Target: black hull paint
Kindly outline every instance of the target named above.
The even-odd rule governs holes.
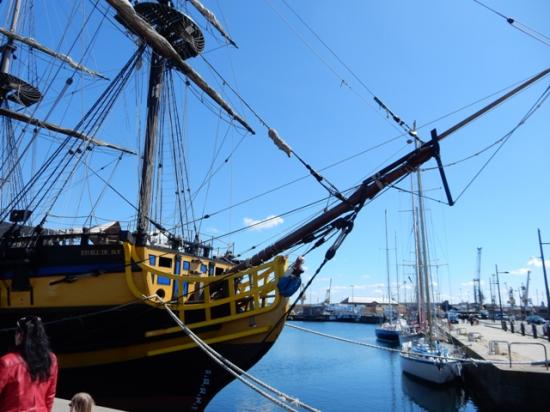
[[[119,364],[60,370],[57,397],[68,398],[80,391],[86,391],[93,395],[98,404],[127,411],[145,412],[150,411],[202,411],[216,394],[234,378],[211,360],[201,349],[191,349]],[[271,347],[273,343],[259,343],[257,344],[235,345],[228,344],[214,345],[213,348],[245,370],[253,366]]]
[[[89,392],[100,405],[130,411],[201,411],[214,396],[234,378],[211,360],[202,350],[195,348],[128,361],[87,367],[60,369],[57,396],[70,399],[75,393],[82,391]],[[17,310],[2,310],[0,318],[0,349],[2,354],[13,346],[15,321],[20,317],[30,314],[38,314],[44,320],[53,351],[60,357],[67,354],[113,348],[123,348],[138,344],[162,341],[164,337],[144,338],[146,330],[174,326],[173,322],[167,313],[140,303],[120,308],[52,308],[39,311]],[[246,371],[251,367],[269,350],[273,342],[261,343],[259,336],[258,343],[236,344],[222,343],[213,345],[214,349]],[[206,328],[194,329],[197,333],[218,330],[219,324]],[[171,339],[183,335],[182,331],[168,335]]]

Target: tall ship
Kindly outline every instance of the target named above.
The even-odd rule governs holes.
[[[110,0],[51,2],[15,0],[0,3],[5,22],[0,28],[2,40],[0,71],[0,109],[2,139],[0,173],[0,352],[5,352],[12,344],[17,318],[37,314],[43,320],[60,365],[57,396],[67,398],[80,391],[90,392],[100,405],[134,411],[204,410],[211,399],[235,377],[219,359],[230,361],[246,372],[275,344],[292,306],[311,284],[310,280],[291,305],[289,299],[299,287],[302,259],[294,253],[300,247],[327,250],[315,274],[333,257],[353,228],[355,219],[369,201],[425,163],[435,159],[446,187],[438,142],[547,74],[548,69],[530,78],[493,103],[442,133],[432,130],[431,138],[419,142],[416,148],[373,173],[349,190],[341,191],[298,155],[203,55],[208,39],[224,48],[237,46],[213,13],[198,1],[144,1]],[[204,227],[226,208],[222,202],[209,209],[201,202],[212,195],[230,194],[230,183],[214,188],[213,183],[223,165],[233,164],[246,171],[247,179],[237,183],[245,188],[258,172],[247,159],[234,160],[233,156],[245,138],[255,133],[255,127],[229,103],[228,95],[263,129],[270,140],[289,157],[296,158],[325,193],[322,209],[275,240],[257,244],[241,254],[222,236],[204,235]],[[211,73],[215,88],[194,66]],[[262,160],[256,167],[275,174]],[[273,216],[248,227],[269,224]],[[192,176],[199,165],[205,173]]]

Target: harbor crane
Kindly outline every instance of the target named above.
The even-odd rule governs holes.
[[[525,314],[527,313],[528,307],[530,300],[528,296],[529,295],[529,291],[530,275],[531,271],[527,271],[527,278],[525,287],[522,283],[521,290],[521,294],[520,298],[524,313]]]
[[[326,291],[324,303],[326,304],[330,304],[331,294],[331,289],[332,279],[331,277],[328,289]]]
[[[482,248],[478,246],[477,251],[477,269],[475,278],[473,280],[473,286],[474,302],[477,307],[481,307],[483,304],[484,297],[481,291],[480,282],[481,262],[481,258]]]

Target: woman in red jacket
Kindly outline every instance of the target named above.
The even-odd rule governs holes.
[[[48,412],[52,410],[56,389],[58,369],[56,356],[50,351],[48,339],[41,318],[34,316],[28,316],[18,320],[15,336],[15,351],[9,353],[0,358],[0,412],[23,412],[27,411],[40,412]]]

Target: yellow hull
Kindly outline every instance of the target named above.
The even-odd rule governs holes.
[[[60,394],[67,394],[83,385],[109,404],[121,407],[123,403],[112,401],[109,387],[122,379],[127,386],[118,386],[121,395],[129,400],[140,396],[183,397],[188,401],[204,403],[232,379],[225,371],[215,370],[210,361],[170,317],[165,308],[165,304],[205,342],[229,356],[241,367],[248,368],[260,358],[276,340],[284,324],[288,299],[278,294],[277,283],[287,267],[286,257],[278,257],[271,262],[239,273],[224,274],[233,264],[221,260],[202,258],[156,247],[137,247],[127,241],[115,246],[92,245],[80,248],[52,249],[51,255],[58,253],[54,263],[36,267],[29,278],[29,288],[16,290],[17,265],[12,272],[5,270],[0,282],[0,319],[2,328],[11,328],[17,318],[31,313],[40,315],[45,323],[60,364]],[[157,384],[156,377],[129,372],[142,368],[164,375],[174,368],[187,371],[185,388]],[[104,267],[113,264],[119,269],[113,271],[99,270],[86,272],[63,262],[71,260],[63,254],[77,255],[76,263],[103,262]],[[11,343],[13,336],[5,332],[1,337],[3,347]],[[98,381],[89,380],[88,376],[99,373],[103,378]],[[204,389],[204,374],[209,374],[209,388]]]

